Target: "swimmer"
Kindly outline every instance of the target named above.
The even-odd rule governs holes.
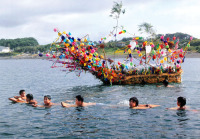
[[[185,110],[186,108],[185,104],[186,106],[186,98],[182,97],[178,97],[177,100],[177,105],[178,107],[171,108],[167,108],[167,109],[176,110]]]
[[[27,103],[33,105],[33,106],[37,104],[37,101],[33,99],[33,95],[32,94],[28,94],[27,93],[26,98]]]
[[[20,90],[19,93],[20,96],[14,96],[14,98],[9,98],[9,100],[12,100],[10,101],[15,102],[26,103],[26,95],[25,90]]]
[[[170,86],[168,80],[166,78],[163,82],[163,85],[166,87],[175,87],[171,85]],[[158,84],[157,87],[161,87],[162,85],[159,86]]]
[[[85,104],[84,99],[81,95],[77,95],[76,97],[76,101],[75,104],[70,104],[62,102],[61,103],[62,106],[65,107],[83,107],[87,106],[96,105],[96,103],[86,103]]]
[[[44,105],[32,105],[35,107],[50,107],[54,105],[58,105],[59,104],[52,103],[51,100],[51,96],[49,95],[45,95],[44,98]]]
[[[147,82],[144,81],[144,78],[141,83],[142,86],[144,86]]]
[[[129,104],[130,108],[135,109],[147,109],[157,107],[161,105],[144,104],[139,104],[139,102],[137,98],[135,97],[133,97],[129,99]]]

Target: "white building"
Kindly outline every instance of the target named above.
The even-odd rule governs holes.
[[[11,52],[10,48],[8,47],[0,46],[0,53],[7,53]]]

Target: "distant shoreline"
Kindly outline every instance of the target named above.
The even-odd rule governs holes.
[[[186,58],[200,58],[200,53],[192,52],[187,52],[186,54]]]
[[[36,54],[34,55],[25,54],[23,55],[14,56],[4,57],[0,57],[0,60],[13,59],[47,59],[47,57],[46,56],[40,57]],[[200,58],[200,53],[192,52],[187,52],[186,54],[186,58]],[[125,55],[114,55],[116,56],[112,55],[106,55],[106,58],[115,58],[113,57],[118,58],[124,58],[127,56]]]

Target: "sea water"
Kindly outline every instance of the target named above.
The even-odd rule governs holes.
[[[117,85],[111,86],[105,85],[89,73],[82,72],[79,78],[74,72],[63,72],[61,68],[50,68],[53,63],[47,60],[35,59],[22,59],[0,60],[0,138],[200,138],[200,112],[188,111],[167,110],[166,108],[175,107],[177,97],[182,96],[187,98],[187,106],[190,106],[190,109],[200,110],[199,100],[200,98],[200,58],[186,58],[182,66],[184,72],[182,76],[182,83],[178,84],[171,84],[175,88],[156,87],[156,85],[147,85],[143,86],[137,85]],[[52,102],[60,104],[61,101],[74,100],[76,95],[83,95],[85,102],[94,102],[99,105],[82,108],[64,108],[58,105],[50,108],[35,108],[26,104],[12,103],[7,98],[17,95],[20,89],[25,89],[27,93],[32,93],[37,101],[42,105],[44,95],[52,95]],[[144,110],[133,110],[128,107],[128,99],[133,96],[138,98],[140,104],[157,104],[162,106],[156,108]]]

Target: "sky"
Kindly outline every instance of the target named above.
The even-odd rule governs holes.
[[[0,0],[0,38],[8,39],[12,39],[26,37],[35,37],[41,45],[52,43],[58,35],[52,29],[57,28],[61,31],[70,32],[75,37],[82,37],[89,33],[90,40],[97,41],[104,37],[107,37],[116,25],[116,20],[109,16],[114,3],[114,0],[14,0]],[[178,32],[186,33],[196,38],[200,38],[200,0],[121,0],[123,4],[123,9],[126,10],[125,14],[121,14],[119,20],[119,25],[122,25],[128,33],[117,35],[118,39],[125,37],[141,36],[145,35],[138,32],[138,25],[139,25],[145,22],[150,23],[156,31],[157,34],[175,33]],[[115,0],[116,2],[120,2],[119,0]]]

